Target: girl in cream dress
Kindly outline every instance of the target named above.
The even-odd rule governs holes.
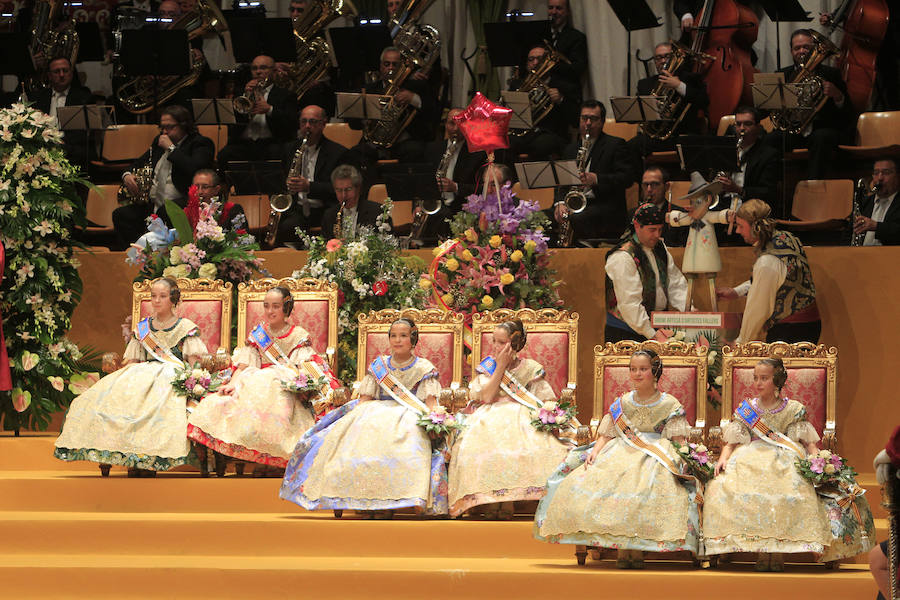
[[[55,456],[65,461],[88,460],[107,465],[121,465],[129,467],[129,476],[154,475],[156,471],[165,471],[189,462],[190,444],[186,436],[187,428],[186,398],[177,394],[171,384],[181,359],[191,365],[207,352],[195,323],[172,314],[180,298],[180,291],[172,278],[160,278],[151,285],[151,300],[154,316],[141,322],[129,342],[123,357],[125,366],[103,378],[73,401],[68,411],[62,431],[55,443]],[[138,338],[142,331],[150,331],[146,340],[155,339],[159,346],[151,352]]]
[[[263,329],[261,338],[274,343],[267,350],[252,334],[247,344],[236,350],[233,360],[235,371],[230,381],[213,394],[207,395],[189,417],[188,437],[226,456],[257,463],[254,474],[262,477],[268,466],[283,469],[296,444],[305,432],[316,423],[312,406],[301,401],[296,394],[282,389],[281,380],[294,378],[298,372],[283,366],[295,367],[315,356],[307,331],[301,327],[292,325],[287,321],[294,307],[290,289],[275,287],[268,291],[264,299],[265,324],[259,324]]]
[[[643,551],[669,552],[686,550],[696,554],[701,553],[700,538],[698,491],[691,481],[676,476],[659,460],[646,452],[624,435],[621,427],[626,424],[645,446],[655,446],[678,471],[679,459],[669,439],[684,443],[691,430],[683,408],[675,397],[657,390],[657,382],[662,372],[661,359],[652,350],[640,350],[631,355],[630,374],[634,389],[616,400],[599,425],[595,442],[572,452],[565,463],[549,477],[547,494],[540,502],[535,520],[535,538],[554,543],[579,544],[619,549],[617,567],[622,568],[643,568]]]
[[[419,332],[411,320],[403,318],[392,323],[389,333],[390,354],[378,358],[361,383],[358,398],[329,413],[302,437],[290,458],[279,496],[308,509],[352,509],[378,512],[375,516],[390,518],[395,508],[414,507],[430,515],[447,513],[446,469],[442,452],[432,448],[432,443],[424,429],[418,425],[419,414],[396,401],[375,377],[376,363],[382,365],[387,373],[414,396],[411,403],[424,402],[430,410],[436,406],[440,390],[438,373],[431,362],[414,354]]]
[[[534,416],[530,409],[511,398],[499,387],[504,371],[509,370],[515,380],[543,402],[556,400],[553,390],[544,378],[544,370],[540,364],[530,359],[519,359],[516,354],[525,347],[526,335],[522,321],[515,319],[498,325],[493,334],[495,347],[501,348],[496,357],[496,366],[492,375],[479,365],[479,374],[470,386],[470,396],[474,411],[465,418],[465,427],[452,447],[449,474],[450,489],[449,496],[451,516],[457,516],[476,506],[486,505],[488,517],[508,519],[513,515],[513,502],[519,500],[538,500],[544,495],[547,478],[565,458],[569,448],[551,433],[538,430],[531,423]]]
[[[855,500],[861,519],[857,518],[852,506],[843,512],[833,499],[818,496],[813,485],[798,472],[795,462],[804,454],[818,452],[819,436],[807,419],[806,411],[802,403],[781,397],[781,389],[788,378],[782,359],[763,359],[754,368],[754,386],[759,397],[743,402],[723,432],[725,446],[716,465],[716,476],[707,486],[704,520],[707,554],[714,555],[730,552],[758,552],[757,570],[783,571],[783,553],[812,552],[822,554],[822,560],[834,560],[869,550],[874,530],[870,509],[862,495]],[[757,414],[764,425],[787,438],[787,443],[770,443],[761,438],[739,415]]]

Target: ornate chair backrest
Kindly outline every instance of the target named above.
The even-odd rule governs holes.
[[[730,421],[734,411],[742,401],[756,396],[753,386],[753,367],[765,357],[782,358],[788,374],[787,382],[782,391],[783,396],[801,402],[806,407],[809,420],[823,439],[823,446],[833,449],[835,444],[837,375],[837,349],[805,342],[793,344],[782,342],[767,343],[761,342],[752,342],[723,348],[722,384],[722,427]]]
[[[181,293],[180,301],[174,311],[177,316],[189,319],[197,325],[200,331],[200,335],[210,354],[215,354],[218,349],[223,349],[226,353],[230,352],[231,321],[232,309],[232,284],[221,280],[177,278],[177,282]],[[136,326],[139,320],[153,314],[150,300],[152,280],[145,280],[133,284],[132,319],[132,327]]]
[[[280,286],[289,289],[294,300],[293,310],[289,318],[290,323],[304,328],[309,334],[311,342],[315,351],[328,359],[332,367],[336,371],[336,352],[338,333],[338,287],[336,283],[310,278],[297,279],[291,278],[275,279],[271,277],[238,284],[237,315],[237,346],[241,347],[246,344],[251,330],[258,324],[265,321],[263,303],[267,292],[273,287]]]
[[[594,408],[591,424],[594,431],[615,399],[632,389],[629,370],[631,354],[639,349],[651,349],[659,355],[663,364],[663,372],[658,383],[659,390],[670,394],[679,400],[684,407],[687,419],[697,430],[706,431],[706,399],[708,364],[707,358],[708,348],[697,344],[674,341],[663,343],[651,340],[642,342],[624,341],[594,346]]]
[[[391,323],[402,317],[411,319],[417,326],[419,338],[414,351],[416,355],[428,359],[439,372],[441,385],[444,389],[461,382],[463,367],[463,326],[464,318],[462,314],[434,309],[419,310],[415,309],[385,309],[359,314],[357,374],[357,381],[362,381],[369,364],[380,354],[390,354],[388,338]]]
[[[475,379],[477,366],[484,358],[497,352],[499,348],[494,348],[493,331],[499,324],[514,318],[521,319],[525,328],[527,337],[525,348],[518,354],[523,358],[532,358],[542,365],[546,373],[545,378],[557,396],[567,387],[574,389],[577,377],[577,368],[578,314],[554,309],[521,309],[517,310],[505,309],[475,313],[472,324],[473,335],[471,375]]]

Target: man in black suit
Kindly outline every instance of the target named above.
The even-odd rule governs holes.
[[[323,216],[326,210],[337,202],[331,182],[331,174],[341,162],[347,148],[323,136],[327,117],[325,110],[321,106],[306,106],[300,113],[298,140],[286,147],[283,159],[285,172],[290,175],[294,160],[303,138],[307,140],[306,159],[301,167],[303,172],[297,175],[288,177],[286,181],[286,189],[293,194],[294,202],[289,210],[282,215],[279,225],[276,245],[283,245],[288,242],[295,242],[299,239],[295,231],[299,227],[308,231],[312,228],[321,226]]]
[[[808,148],[809,154],[807,179],[824,179],[833,166],[833,160],[839,143],[849,139],[854,127],[856,112],[847,93],[846,85],[838,69],[820,63],[813,72],[824,81],[822,91],[826,99],[825,104],[816,115],[809,126],[798,134],[776,131],[766,137],[766,142],[780,151],[783,145],[789,150],[799,147]],[[786,82],[792,82],[800,69],[799,65],[805,62],[816,45],[809,29],[798,29],[791,36],[791,53],[794,64],[781,69]]]
[[[658,165],[648,165],[642,174],[640,182],[640,205],[650,203],[661,209],[664,213],[668,213],[674,209],[670,202],[670,195],[671,182],[667,171]],[[688,227],[675,227],[669,226],[668,219],[663,223],[661,237],[667,247],[683,247],[686,243]],[[632,221],[637,208],[628,211],[628,220]],[[626,229],[623,235],[630,235],[632,230]]]
[[[348,165],[340,165],[331,174],[332,185],[338,202],[326,210],[322,220],[323,238],[328,239],[335,237],[347,240],[357,237],[359,226],[375,226],[377,219],[382,213],[382,206],[377,203],[361,198],[362,180],[360,173],[355,167]],[[341,225],[341,232],[335,231],[339,210],[342,210]],[[390,228],[390,218],[387,223]]]
[[[567,79],[575,86],[580,88],[582,78],[587,68],[587,47],[586,36],[580,31],[573,28],[571,24],[571,12],[568,0],[548,0],[547,5],[548,15],[551,25],[551,46],[567,58],[569,62],[560,64],[555,68],[555,74],[562,78]]]
[[[736,195],[745,200],[755,198],[763,200],[773,208],[773,214],[776,214],[778,185],[782,178],[781,153],[762,141],[762,129],[759,123],[760,115],[757,109],[751,106],[741,106],[736,109],[734,130],[730,133],[743,136],[741,148],[737,151],[741,170],[717,178],[723,185],[723,193]]]
[[[897,171],[897,160],[891,156],[877,160],[874,164],[872,175],[872,185],[876,187],[875,193],[863,203],[860,209],[861,214],[854,225],[854,234],[865,234],[862,245],[868,246],[881,245],[900,245],[900,203],[896,198],[900,181]]]
[[[53,117],[57,117],[57,111],[58,107],[93,104],[95,100],[93,95],[89,89],[73,81],[74,71],[67,57],[58,57],[52,59],[48,66],[48,71],[50,87],[41,89],[33,94],[30,99],[34,102],[35,108]],[[81,167],[85,167],[87,162],[89,149],[86,131],[64,131],[64,150],[70,162]]]
[[[235,115],[239,123],[229,128],[229,143],[219,151],[218,160],[223,169],[227,170],[231,161],[266,160],[281,160],[285,143],[291,142],[296,138],[297,124],[297,99],[289,90],[273,85],[271,78],[274,72],[275,63],[271,56],[259,55],[251,63],[251,79],[244,87],[244,95],[254,98],[254,102],[247,115]]]
[[[637,81],[637,95],[653,95],[661,85],[663,93],[672,94],[673,99],[690,104],[687,114],[674,129],[674,133],[666,140],[655,139],[643,133],[639,133],[628,142],[630,149],[641,156],[645,156],[653,152],[669,151],[674,150],[677,136],[683,134],[697,134],[702,133],[704,123],[701,118],[701,111],[705,111],[709,104],[709,99],[705,83],[700,74],[691,72],[689,64],[682,64],[674,73],[667,69],[673,56],[673,49],[671,43],[665,42],[655,46],[653,59],[658,74]]]
[[[600,102],[593,99],[583,102],[580,114],[579,141],[570,145],[564,155],[570,158],[575,157],[586,132],[590,132],[590,144],[589,159],[585,171],[581,176],[582,183],[586,188],[587,204],[583,212],[568,214],[574,228],[574,239],[618,238],[627,226],[627,212],[625,191],[629,184],[636,180],[639,167],[637,159],[628,149],[623,139],[603,133],[606,116],[606,107]],[[553,217],[558,223],[569,212],[563,201],[567,188],[558,188],[558,199],[555,205]]]
[[[160,116],[160,135],[155,138],[149,150],[133,163],[132,170],[147,164],[154,165],[149,202],[127,204],[114,210],[112,215],[115,229],[121,249],[126,248],[146,231],[146,217],[155,212],[168,223],[170,223],[165,211],[165,201],[172,200],[182,207],[186,206],[188,189],[197,170],[213,167],[214,147],[213,141],[199,134],[187,109],[179,105],[173,105],[163,109]],[[132,196],[139,195],[138,183],[132,171],[123,174],[122,182]]]
[[[557,73],[558,66],[553,68],[541,83],[546,91],[546,96],[539,94],[541,98],[547,100],[552,108],[544,118],[534,125],[533,129],[510,139],[514,154],[524,153],[532,160],[547,160],[560,155],[569,137],[569,128],[576,126],[580,99],[581,85],[579,80],[574,81]],[[528,51],[524,77],[509,81],[509,90],[516,91],[521,89],[529,73],[539,68],[547,56],[547,48],[541,43],[532,46]],[[532,102],[536,93],[531,90]]]
[[[460,210],[467,197],[476,192],[476,180],[478,168],[487,162],[487,155],[482,151],[472,153],[468,150],[467,143],[453,117],[464,111],[459,108],[453,108],[448,113],[444,127],[445,135],[443,140],[431,142],[426,146],[425,161],[433,166],[437,174],[451,140],[456,140],[454,151],[447,156],[446,171],[438,181],[438,188],[442,195],[442,205],[438,213],[429,216],[421,240],[429,245],[439,239],[449,237],[450,231],[448,220]]]

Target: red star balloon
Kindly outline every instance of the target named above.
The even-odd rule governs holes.
[[[509,148],[508,131],[512,110],[501,106],[489,100],[479,92],[477,92],[467,108],[462,112],[453,117],[467,141],[469,152],[484,151],[491,153],[498,149]]]

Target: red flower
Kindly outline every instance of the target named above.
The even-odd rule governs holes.
[[[375,296],[382,296],[386,294],[388,289],[388,284],[384,281],[377,281],[372,284],[372,289]]]
[[[242,228],[236,230],[235,233],[239,235],[245,235],[247,234],[247,230]]]
[[[345,302],[345,295],[343,291],[344,290],[339,289],[338,292],[338,307],[342,306]]]

